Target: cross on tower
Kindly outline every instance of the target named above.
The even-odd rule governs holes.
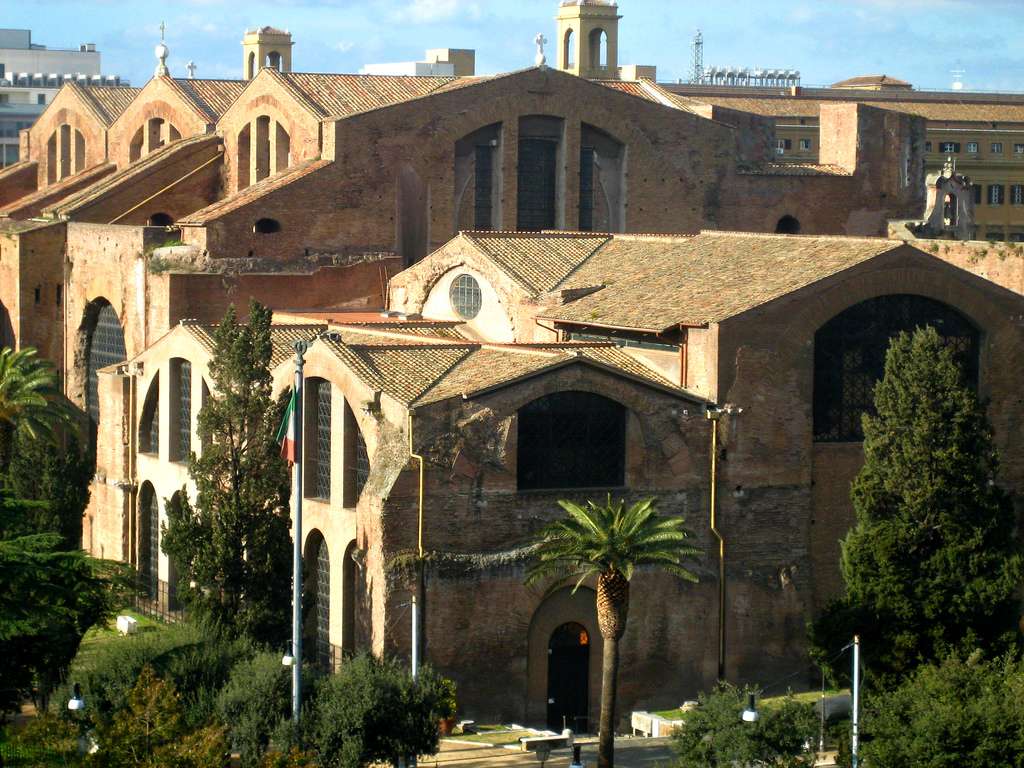
[[[195,79],[195,72],[197,68],[196,64],[190,60],[186,65],[186,69],[188,73],[188,79]]]
[[[165,37],[165,24],[162,20],[161,23],[159,27],[161,34],[161,41],[164,41]]]
[[[541,32],[533,39],[537,46],[537,53],[535,59],[536,66],[541,67],[546,66],[546,57],[544,51],[544,45],[549,41]]]

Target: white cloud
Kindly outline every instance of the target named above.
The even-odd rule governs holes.
[[[348,41],[340,41],[335,43],[333,47],[336,50],[342,53],[346,53],[350,51],[355,47],[355,43]]]
[[[475,19],[479,17],[480,13],[479,5],[475,2],[467,2],[467,0],[411,0],[403,9],[395,14],[395,17],[420,23],[428,23],[446,20],[459,16],[467,17]]]

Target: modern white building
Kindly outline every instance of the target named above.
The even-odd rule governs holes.
[[[426,50],[424,61],[371,64],[363,65],[360,74],[403,76],[423,76],[460,77],[473,76],[475,72],[475,51],[471,49],[456,49],[445,48]]]
[[[72,81],[84,86],[97,87],[129,84],[115,76],[101,75],[101,56],[94,43],[83,43],[76,49],[54,49],[32,42],[31,30],[13,29],[0,29],[0,165],[9,165],[18,161],[18,131],[31,126],[62,85]]]

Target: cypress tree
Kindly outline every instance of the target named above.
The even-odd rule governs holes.
[[[954,354],[932,327],[895,336],[887,353],[884,376],[875,389],[876,414],[863,416],[865,464],[850,488],[856,523],[842,543],[841,570],[847,594],[831,604],[812,628],[811,638],[818,660],[827,661],[858,632],[864,640],[864,662],[878,683],[888,688],[921,664],[976,648],[995,655],[1017,642],[1019,613],[1016,593],[1023,570],[1013,505],[1007,493],[997,485],[998,458],[983,407],[967,385]]]
[[[161,545],[179,570],[179,594],[194,613],[229,632],[239,632],[256,641],[281,644],[288,635],[290,623],[291,573],[290,521],[288,514],[289,474],[275,438],[282,412],[272,398],[270,310],[252,301],[247,325],[238,323],[234,307],[229,309],[214,335],[214,351],[209,370],[212,388],[198,418],[198,434],[203,448],[201,456],[192,455],[188,467],[197,489],[194,505],[183,492],[167,505],[168,522]]]

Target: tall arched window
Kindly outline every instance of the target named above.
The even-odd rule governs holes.
[[[123,331],[117,315],[112,306],[105,299],[99,298],[87,305],[85,317],[86,377],[86,409],[94,425],[99,423],[98,381],[98,372],[101,368],[125,361],[127,356]]]
[[[330,670],[332,659],[330,640],[330,558],[327,544],[321,532],[314,529],[310,534],[306,550],[307,565],[312,572],[308,583],[313,610],[310,618],[314,623],[312,635],[315,645],[317,663],[322,669]]]
[[[14,334],[9,312],[1,301],[0,304],[0,348],[6,347],[14,349],[15,341]]]
[[[139,585],[145,595],[151,599],[157,598],[158,593],[160,520],[159,519],[159,500],[152,485],[148,481],[143,483],[140,492],[138,506],[139,553],[138,560]]]
[[[624,486],[626,409],[621,404],[596,394],[578,391],[565,391],[551,394],[533,401],[519,410],[517,447],[518,487],[523,490],[541,489],[603,487]]]
[[[344,411],[345,416],[344,427],[345,442],[344,459],[345,477],[343,506],[352,507],[356,506],[369,477],[370,469],[370,461],[365,440],[352,410],[346,400]]]
[[[976,387],[978,379],[979,333],[970,321],[950,306],[923,296],[907,294],[893,294],[867,300],[845,310],[820,328],[815,335],[813,408],[815,440],[827,442],[852,442],[864,439],[860,416],[873,410],[875,384],[883,376],[885,358],[891,339],[902,331],[911,332],[919,327],[932,326],[955,352],[969,386]]]
[[[246,123],[239,132],[237,138],[236,169],[237,185],[237,189],[241,190],[246,188],[251,185],[250,176],[251,150],[251,131],[250,124]]]
[[[303,442],[305,466],[305,497],[310,498],[329,500],[331,496],[331,443],[332,421],[331,382],[321,378],[308,378],[305,383],[304,421],[305,425]]]
[[[188,461],[191,451],[192,415],[191,400],[191,390],[192,382],[190,361],[179,358],[173,358],[170,365],[170,398],[171,424],[170,431],[171,443],[170,460],[180,462]]]
[[[355,560],[356,548],[356,542],[352,540],[346,549],[342,566],[343,595],[342,618],[342,651],[349,655],[355,651],[355,609],[357,568]]]
[[[145,399],[141,416],[138,435],[140,452],[155,455],[159,453],[159,376],[154,376]]]
[[[566,31],[563,42],[563,68],[568,69],[575,66],[575,42],[573,28]]]
[[[606,32],[603,29],[597,28],[590,32],[590,67],[593,69],[603,68],[608,66],[608,40]]]

